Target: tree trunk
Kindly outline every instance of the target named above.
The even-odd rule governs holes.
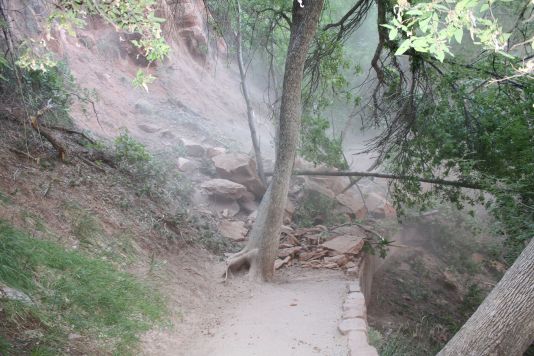
[[[240,252],[230,258],[227,263],[230,270],[246,265],[250,266],[249,273],[252,279],[266,281],[271,280],[274,273],[274,263],[279,245],[279,238],[284,210],[287,200],[288,189],[299,139],[301,119],[301,93],[304,65],[310,44],[315,34],[322,9],[324,0],[302,0],[302,7],[298,1],[294,0],[293,4],[290,40],[286,60],[281,103],[275,166],[271,183],[259,207],[256,221],[251,232],[248,245]]]
[[[264,169],[262,156],[255,125],[255,116],[249,95],[248,88],[246,82],[246,74],[244,66],[242,50],[241,19],[241,10],[240,1],[236,0],[237,6],[237,34],[236,38],[237,46],[237,58],[240,75],[242,92],[247,108],[247,115],[250,132],[254,151],[256,160],[257,172],[263,184],[267,184],[266,178],[264,173]]]
[[[438,354],[438,356],[455,356],[459,355],[466,356],[521,356],[534,340],[534,238],[529,244],[496,286],[475,312],[459,331]]]

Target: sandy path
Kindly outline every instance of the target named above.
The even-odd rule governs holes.
[[[292,270],[279,277],[279,282],[257,286],[249,290],[249,294],[240,299],[234,304],[229,304],[218,326],[205,335],[201,335],[180,351],[182,355],[195,356],[292,356],[326,355],[331,356],[347,355],[346,339],[338,332],[337,325],[341,315],[343,298],[346,293],[347,280],[341,272],[314,270]]]

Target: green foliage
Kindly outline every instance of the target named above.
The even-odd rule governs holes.
[[[147,73],[142,70],[138,70],[136,73],[136,77],[134,78],[133,83],[134,87],[141,87],[145,89],[148,93],[148,84],[152,83],[156,78],[150,74]]]
[[[0,204],[2,204],[7,205],[12,203],[11,198],[7,195],[0,191]]]
[[[319,224],[327,226],[332,226],[338,224],[345,223],[347,219],[344,214],[340,215],[333,210],[336,204],[335,200],[314,191],[309,191],[303,199],[299,203],[294,215],[294,222],[301,227],[310,227]]]
[[[0,331],[4,334],[1,345],[9,343],[16,349],[16,353],[56,354],[64,352],[68,342],[67,337],[72,331],[96,341],[94,346],[108,352],[126,353],[135,350],[139,334],[147,330],[164,317],[164,303],[159,295],[127,274],[116,270],[113,266],[104,261],[89,258],[79,252],[69,251],[54,243],[34,239],[25,234],[10,227],[6,222],[0,221],[0,282],[25,293],[30,296],[35,304],[30,305],[14,301],[1,301]]]
[[[421,344],[416,338],[423,336],[420,334],[428,334],[429,330],[421,330],[422,332],[410,335],[410,332],[402,328],[400,328],[382,333],[374,328],[370,327],[368,331],[369,344],[376,348],[380,356],[426,356],[430,354],[434,354],[438,352],[440,348],[439,347],[435,347],[429,352],[428,348]]]
[[[155,15],[157,2],[153,0],[144,0],[138,1],[126,0],[122,0],[110,2],[100,2],[64,0],[60,0],[58,6],[63,10],[62,13],[54,13],[50,18],[51,22],[57,21],[58,25],[70,29],[83,25],[83,18],[89,15],[99,15],[104,19],[117,28],[130,33],[137,33],[141,35],[141,39],[132,41],[134,45],[144,51],[144,55],[149,62],[162,60],[168,55],[170,48],[163,38],[161,25],[165,20]]]
[[[85,17],[93,15],[98,15],[119,30],[140,35],[140,38],[131,40],[132,44],[139,49],[146,60],[150,63],[164,60],[170,52],[170,47],[163,35],[161,25],[165,20],[156,16],[157,0],[122,0],[107,2],[102,2],[67,0],[59,0],[57,6],[60,10],[53,12],[49,18],[48,37],[53,24],[65,29],[72,37],[76,34],[75,29],[85,25]],[[148,92],[148,85],[155,80],[153,76],[139,69],[133,82],[134,86],[145,88]]]
[[[492,195],[462,191],[457,188],[435,186],[431,192],[422,193],[418,181],[394,181],[392,190],[401,211],[402,205],[427,207],[432,196],[455,203],[459,209],[466,205],[485,204],[497,220],[495,227],[497,233],[507,237],[506,251],[507,261],[511,263],[534,234],[534,156],[534,138],[532,108],[534,97],[534,82],[524,78],[515,78],[519,87],[511,85],[482,85],[488,80],[485,74],[493,71],[512,74],[514,69],[508,65],[508,60],[500,56],[491,55],[477,64],[477,71],[454,64],[443,67],[443,75],[436,75],[432,78],[435,86],[432,96],[417,96],[419,120],[412,127],[410,138],[404,143],[402,149],[390,155],[392,172],[414,176],[453,176],[460,180],[478,183]]]
[[[326,119],[328,110],[341,105],[352,107],[359,104],[359,98],[349,90],[349,78],[361,70],[354,64],[347,52],[345,43],[337,37],[337,29],[324,31],[318,30],[306,66],[303,95],[305,102],[303,120],[300,153],[315,163],[322,163],[339,168],[345,166],[341,148],[341,140],[330,133],[330,122]],[[284,0],[269,1],[241,0],[241,21],[243,50],[246,63],[248,60],[247,55],[260,57],[272,65],[270,69],[275,75],[283,72],[289,39],[289,26],[286,20],[291,18],[292,2]],[[236,11],[234,2],[209,0],[207,4],[216,21],[214,25],[217,32],[225,36],[230,53],[235,52]],[[337,21],[350,6],[346,3],[327,1],[326,8],[321,19],[320,27],[328,23]],[[334,118],[339,121],[345,121],[347,114],[342,114]],[[278,92],[281,87],[273,89]]]
[[[453,39],[460,45],[464,36],[464,28],[468,31],[475,44],[479,44],[486,48],[510,57],[505,51],[510,34],[503,31],[502,27],[489,11],[495,1],[483,0],[459,0],[455,1],[441,0],[429,2],[425,1],[411,4],[407,1],[399,1],[396,10],[396,17],[392,19],[390,24],[384,24],[389,30],[389,40],[395,40],[402,34],[402,40],[395,54],[401,55],[411,48],[418,52],[429,53],[436,57],[439,61],[443,62],[446,53],[453,55],[450,51],[450,44]],[[501,2],[510,2],[513,0],[497,0]],[[482,15],[488,13],[487,17]]]
[[[468,288],[466,295],[463,297],[462,302],[461,309],[467,317],[470,317],[483,301],[485,298],[486,292],[480,288],[477,284],[471,284]]]
[[[118,162],[119,168],[123,171],[129,174],[132,179],[132,183],[140,196],[146,195],[152,198],[164,199],[167,201],[175,200],[177,196],[182,199],[184,203],[187,203],[192,192],[191,182],[184,176],[178,172],[172,160],[172,157],[167,158],[165,154],[157,158],[150,154],[145,146],[130,136],[127,130],[122,130],[115,140],[115,151]]]
[[[343,149],[341,139],[330,137],[327,132],[331,124],[322,117],[309,115],[303,117],[303,126],[301,132],[299,154],[307,160],[316,164],[324,163],[330,166],[342,169],[346,169],[347,165],[343,157]]]
[[[116,157],[122,162],[133,165],[138,164],[142,164],[150,162],[152,158],[151,154],[147,150],[145,146],[130,136],[127,130],[123,129],[115,139],[115,149]]]
[[[97,100],[95,92],[79,87],[66,64],[60,60],[47,63],[42,62],[36,55],[32,60],[28,55],[31,51],[31,44],[22,44],[22,55],[15,60],[16,64],[0,61],[0,78],[5,79],[0,81],[0,101],[25,108],[28,113],[33,114],[47,106],[49,107],[41,119],[45,124],[68,127],[73,126],[69,111],[75,99],[82,103],[82,110],[86,110],[84,103]]]

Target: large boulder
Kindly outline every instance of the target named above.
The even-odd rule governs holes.
[[[309,180],[320,185],[321,186],[327,189],[335,195],[341,194],[345,188],[350,185],[350,180],[348,177],[324,176],[309,176]]]
[[[248,191],[246,191],[243,195],[238,201],[238,202],[240,206],[245,212],[249,213],[253,212],[257,210],[259,205],[256,201],[255,195]]]
[[[337,253],[342,254],[358,254],[364,246],[364,240],[362,237],[353,235],[343,235],[334,238],[322,244],[322,246]]]
[[[369,215],[373,217],[378,219],[389,218],[396,218],[396,211],[394,207],[390,204],[384,196],[377,192],[373,192],[368,194],[366,198],[366,204],[369,211]]]
[[[237,200],[243,197],[247,193],[247,189],[244,185],[237,183],[231,181],[226,179],[212,179],[202,183],[201,187],[211,195],[219,197],[230,200]]]
[[[226,153],[212,157],[217,173],[220,177],[243,185],[258,198],[262,197],[266,190],[266,188],[261,181],[256,172],[256,164],[254,160],[246,154],[238,153]]]
[[[240,207],[237,201],[223,198],[219,198],[215,196],[213,196],[208,199],[207,206],[208,210],[212,212],[219,217],[233,217],[240,212]]]
[[[322,195],[331,199],[333,199],[336,197],[336,193],[330,189],[320,181],[306,177],[305,182],[303,189],[303,194],[306,195],[309,191],[313,192],[318,193]]]
[[[237,221],[222,220],[219,225],[218,229],[220,234],[226,238],[235,241],[241,241],[245,240],[248,230],[245,226],[245,222],[235,220]]]
[[[194,171],[199,168],[199,163],[195,161],[187,159],[187,158],[180,157],[177,161],[177,168],[182,172],[186,173],[190,173]]]
[[[181,139],[183,145],[185,149],[185,150],[189,156],[202,158],[205,155],[206,149],[204,146],[197,142],[191,140],[185,139]]]
[[[335,199],[342,207],[346,209],[346,213],[353,215],[356,219],[361,220],[365,219],[367,215],[367,210],[363,201],[360,194],[355,192],[349,189],[348,191],[342,194],[337,195]],[[342,211],[342,209],[339,210]]]
[[[212,158],[218,155],[224,154],[226,153],[226,149],[223,147],[209,147],[207,150],[207,156],[210,158]]]

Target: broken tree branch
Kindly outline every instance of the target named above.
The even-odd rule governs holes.
[[[52,132],[41,125],[39,121],[42,116],[53,106],[47,104],[44,108],[39,110],[35,115],[30,117],[31,126],[36,132],[47,140],[56,150],[61,161],[65,161],[66,148],[60,143]]]
[[[482,186],[478,184],[464,181],[453,181],[442,179],[436,179],[411,176],[379,173],[365,172],[355,172],[339,171],[335,172],[307,171],[294,171],[292,175],[299,176],[330,176],[353,177],[365,177],[380,178],[400,180],[415,180],[421,182],[440,185],[455,186],[453,187],[466,188],[480,190],[485,190]],[[265,172],[266,176],[272,176],[272,172]]]

